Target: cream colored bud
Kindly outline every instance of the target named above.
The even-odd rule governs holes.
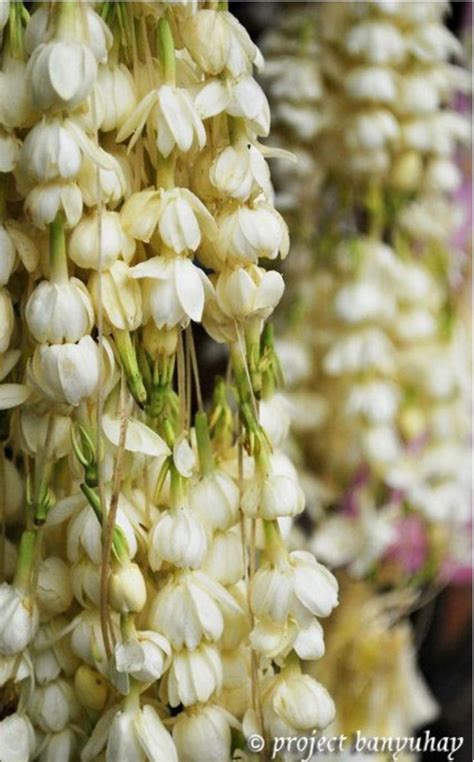
[[[14,244],[6,228],[0,224],[0,286],[6,285],[11,275],[15,265],[16,259],[16,252]]]
[[[421,181],[423,169],[423,162],[422,157],[417,151],[406,151],[398,156],[393,162],[390,177],[391,185],[400,190],[405,191],[411,191],[417,188]]]
[[[133,563],[129,563],[122,566],[116,571],[112,573],[109,579],[109,589],[110,605],[117,611],[121,613],[138,612],[142,610],[146,602],[147,595],[145,581],[139,566]]]
[[[145,349],[152,358],[161,355],[167,357],[171,357],[176,354],[178,342],[178,332],[177,328],[167,330],[167,329],[159,330],[151,319],[144,327],[142,333],[143,344]]]
[[[34,187],[25,200],[25,213],[36,227],[42,230],[56,219],[59,212],[63,214],[65,222],[67,228],[72,228],[76,226],[81,218],[83,205],[81,193],[77,185],[73,182],[51,181],[53,182],[41,184]]]
[[[121,672],[125,672],[135,679],[147,683],[159,679],[169,666],[171,661],[171,648],[167,640],[160,634],[150,631],[141,631],[136,633],[136,637],[126,642],[117,645],[115,651],[115,659],[117,670]]]
[[[67,282],[56,283],[51,281],[42,281],[32,293],[26,305],[25,316],[28,327],[36,341],[52,343],[75,342],[90,333],[93,326],[94,316],[93,309],[89,294],[83,283],[78,278],[72,278]]]
[[[313,678],[288,668],[271,680],[262,697],[262,704],[265,727],[272,736],[285,735],[294,735],[317,728],[322,729],[328,726],[335,716],[335,706],[327,690]]]
[[[17,760],[28,760],[32,759],[37,745],[37,741],[34,728],[26,715],[15,713],[8,716],[0,722],[0,748],[2,752],[2,759],[6,762],[17,762]]]
[[[109,270],[120,255],[127,263],[132,258],[135,250],[135,243],[132,238],[125,233],[122,227],[119,214],[115,212],[105,210],[101,212],[95,211],[84,216],[72,233],[69,243],[68,253],[70,257],[78,266],[86,269],[103,270]]]
[[[216,469],[201,479],[192,486],[189,493],[190,505],[205,526],[212,531],[217,529],[224,530],[234,525],[238,519],[239,497],[239,490],[232,478],[224,470]]]
[[[2,64],[2,70],[0,74],[0,122],[6,129],[22,128],[30,125],[34,119],[30,93],[26,76],[26,63],[19,59],[5,54]]]
[[[140,286],[136,281],[129,276],[130,269],[124,261],[116,261],[109,270],[102,273],[93,273],[87,283],[97,312],[99,308],[99,279],[101,280],[100,287],[100,300],[105,320],[115,328],[127,331],[134,331],[139,327],[142,321],[142,302]]]
[[[19,159],[21,143],[16,137],[0,127],[0,172],[5,173],[13,171]]]
[[[284,289],[284,282],[281,274],[275,271],[268,271],[254,265],[246,268],[226,269],[218,275],[215,285],[215,292],[218,306],[228,317],[238,321],[243,321],[250,318],[256,318],[267,319],[282,297]]]
[[[77,180],[84,202],[89,207],[94,207],[101,202],[113,208],[130,192],[129,184],[119,160],[111,154],[99,148],[96,157],[84,156]],[[101,162],[109,167],[98,166],[98,158]]]
[[[76,696],[81,705],[96,712],[101,712],[105,707],[108,699],[109,691],[107,683],[97,671],[90,667],[85,665],[81,665],[76,672],[74,678],[74,688]]]
[[[190,706],[199,702],[203,703],[208,701],[214,693],[220,690],[222,683],[222,666],[219,651],[215,646],[202,644],[192,651],[184,649],[175,653],[171,665],[166,677],[166,684],[169,704],[173,707],[180,705]]]
[[[180,713],[173,728],[173,738],[175,742],[180,762],[220,762],[231,758],[231,728],[239,728],[239,724],[236,719],[220,706],[208,704],[188,711],[184,711]]]
[[[47,345],[38,346],[28,366],[27,373],[29,381],[43,397],[53,402],[58,402],[78,406],[81,401],[88,399],[95,394],[99,380],[99,367],[100,359],[98,346],[90,336],[84,336],[77,344]]]
[[[99,127],[102,131],[106,132],[120,128],[136,106],[137,101],[135,91],[134,81],[129,71],[124,65],[106,65],[99,67],[98,76],[98,85],[104,111]]]
[[[105,62],[107,58],[107,52],[111,47],[113,40],[111,32],[100,16],[90,6],[80,7],[78,11],[74,8],[70,10],[69,18],[65,19],[63,24],[61,19],[55,19],[56,23],[52,23],[51,14],[48,8],[39,6],[30,17],[25,33],[25,44],[27,51],[31,54],[39,46],[50,41],[52,37],[77,40],[87,45],[90,49],[99,63]]]
[[[219,231],[217,238],[214,242],[214,249],[219,260],[237,264],[252,264],[262,257],[273,259],[280,253],[283,259],[287,254],[289,249],[288,229],[282,218],[274,208],[264,202],[259,201],[251,206],[242,206],[221,212],[216,219]]]
[[[9,346],[14,326],[14,315],[13,308],[10,296],[6,288],[0,287],[0,353],[6,352]]]
[[[235,146],[229,146],[222,151],[214,161],[210,169],[209,178],[218,191],[231,197],[245,201],[256,191],[262,191],[267,198],[271,198],[272,193],[270,179],[270,173],[267,163],[258,148],[244,141]]]
[[[60,614],[68,609],[72,602],[73,596],[69,568],[63,560],[57,557],[52,556],[42,561],[39,567],[36,591],[36,598],[41,614],[45,614],[49,616]]]
[[[210,545],[209,550],[203,561],[202,566],[203,571],[222,585],[226,586],[235,584],[244,576],[244,557],[240,533],[240,529],[236,530],[232,529],[230,531],[224,532],[216,532]]]
[[[85,100],[93,88],[97,75],[97,63],[91,50],[84,43],[71,41],[55,41],[38,46],[32,54],[28,62],[27,75],[31,84],[32,101],[35,109],[42,112],[53,110],[67,109],[71,110]]]
[[[72,720],[78,715],[79,707],[71,685],[65,679],[59,679],[41,686],[35,687],[28,701],[28,716],[45,732],[59,732],[65,729]]]

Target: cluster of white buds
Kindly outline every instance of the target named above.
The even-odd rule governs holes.
[[[37,759],[49,762],[137,759],[143,762],[221,762],[245,756],[245,736],[254,731],[269,739],[283,726],[294,736],[327,726],[336,710],[327,690],[299,664],[324,655],[322,619],[337,605],[337,581],[309,552],[289,552],[283,539],[285,526],[306,504],[295,467],[280,450],[288,433],[289,413],[277,389],[282,380],[270,326],[265,324],[283,295],[283,276],[259,262],[288,255],[288,228],[275,207],[266,156],[289,158],[287,152],[258,143],[270,132],[270,109],[252,70],[263,63],[256,45],[222,2],[90,3],[67,0],[36,7],[31,16],[21,2],[0,4],[4,25],[0,79],[0,412],[0,507],[4,528],[0,542],[0,681],[16,711],[0,723],[0,755],[8,762]],[[199,323],[228,357],[227,379],[217,378],[209,400],[203,398],[192,323]]]
[[[304,482],[316,527],[307,547],[333,568],[344,568],[353,580],[371,579],[399,590],[405,586],[419,593],[425,585],[443,578],[469,519],[467,401],[468,378],[467,343],[461,292],[466,261],[456,231],[463,221],[452,194],[462,201],[461,174],[455,151],[469,139],[469,120],[454,107],[454,96],[470,90],[469,73],[451,60],[462,60],[462,46],[442,22],[447,3],[397,2],[320,3],[285,14],[284,23],[263,42],[268,64],[262,76],[268,85],[279,143],[306,157],[299,170],[290,165],[277,179],[276,201],[289,212],[290,230],[299,258],[296,274],[287,270],[296,309],[289,316],[286,366],[296,382],[289,398],[306,472]],[[330,651],[353,623],[336,618],[336,631],[329,634],[329,656],[319,671],[333,690],[348,662]],[[379,717],[371,716],[369,694],[357,722],[374,736],[384,727]],[[343,709],[338,728],[351,732],[354,714]],[[383,642],[387,627],[383,622],[373,636]],[[303,530],[294,529],[295,542],[302,542]],[[350,597],[357,588],[352,581],[345,592]],[[337,700],[343,706],[347,697],[342,689]],[[406,733],[415,726],[406,718]],[[366,670],[362,656],[356,668]],[[403,642],[412,637],[405,628]]]

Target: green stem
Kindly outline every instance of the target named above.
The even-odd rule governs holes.
[[[49,254],[50,280],[58,284],[68,282],[68,273],[64,221],[61,213],[59,213],[49,227]]]
[[[62,1],[55,4],[56,15],[55,26],[55,33],[57,38],[65,40],[70,39],[74,39],[75,36],[76,0],[60,0]]]
[[[158,32],[160,44],[161,56],[161,63],[162,63],[164,79],[167,84],[174,86],[176,82],[176,69],[175,48],[171,28],[168,20],[165,16],[160,19],[158,26]]]
[[[182,506],[186,499],[187,488],[186,488],[184,479],[173,464],[170,465],[170,503],[172,508],[178,508]]]
[[[113,329],[113,335],[115,343],[126,377],[129,388],[134,398],[140,407],[143,407],[147,398],[147,394],[139,367],[136,352],[129,332],[116,329]]]
[[[22,535],[20,542],[18,555],[14,577],[13,584],[16,588],[26,592],[29,588],[32,574],[32,568],[34,563],[37,539],[38,539],[38,532],[34,530],[25,530]]]
[[[207,414],[204,412],[198,412],[195,417],[195,428],[200,464],[202,474],[205,476],[213,472],[214,466],[214,460],[212,450],[211,438],[210,438]]]

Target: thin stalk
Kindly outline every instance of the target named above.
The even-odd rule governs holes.
[[[51,281],[59,284],[68,282],[68,272],[64,220],[60,211],[49,227],[49,257],[50,277]]]

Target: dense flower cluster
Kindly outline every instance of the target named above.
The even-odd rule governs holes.
[[[470,515],[469,476],[469,351],[462,296],[466,258],[456,231],[462,224],[462,209],[454,200],[462,179],[455,150],[469,139],[469,121],[453,104],[455,93],[469,91],[470,75],[461,65],[462,46],[443,24],[446,2],[324,2],[287,14],[283,28],[270,33],[263,47],[267,57],[265,76],[279,140],[302,158],[298,165],[285,165],[278,174],[276,203],[287,213],[295,246],[297,268],[288,271],[292,298],[288,303],[288,338],[281,344],[283,363],[294,386],[290,398],[314,529],[307,546],[333,568],[345,569],[347,599],[357,595],[357,580],[371,578],[373,601],[367,605],[372,614],[392,605],[403,615],[426,585],[439,583],[456,562],[466,563],[470,550],[459,551]],[[372,628],[370,616],[365,625],[342,612],[329,636],[331,657],[319,671],[334,688],[349,669],[367,676],[368,669],[351,628]],[[385,719],[407,700],[397,689],[392,691],[392,711],[382,704],[375,710],[367,693],[350,719],[348,708],[337,717],[343,732],[362,726],[370,733],[386,732]],[[389,651],[393,617],[377,617],[372,636],[380,652]],[[403,623],[393,632],[393,655],[399,647],[412,664],[409,628]],[[395,605],[377,597],[378,584],[407,591]],[[423,723],[434,709],[422,691],[415,690]],[[417,722],[414,711],[393,733],[409,734]],[[337,702],[353,709],[348,691],[340,689]],[[350,667],[342,643],[355,650]],[[380,680],[371,682],[380,697]],[[296,529],[295,540],[303,539],[303,531]]]
[[[249,732],[299,734],[326,726],[334,717],[334,704],[324,686],[303,671],[300,661],[320,658],[325,650],[321,622],[337,604],[337,581],[308,551],[287,552],[284,523],[303,511],[305,502],[294,466],[280,449],[288,430],[288,416],[277,391],[280,375],[271,329],[264,324],[284,294],[282,274],[259,263],[288,255],[287,225],[274,207],[266,156],[287,156],[258,142],[270,132],[268,102],[252,71],[263,59],[245,30],[223,5],[192,1],[88,4],[69,0],[34,7],[31,17],[21,2],[0,3],[3,37],[0,78],[0,375],[0,498],[2,513],[0,612],[0,678],[6,718],[0,723],[0,749],[4,762],[39,759],[45,762],[151,760],[158,762],[216,762],[245,757],[245,737]],[[204,410],[191,323],[200,323],[212,339],[228,348],[229,367],[226,379],[216,378],[210,410]]]

